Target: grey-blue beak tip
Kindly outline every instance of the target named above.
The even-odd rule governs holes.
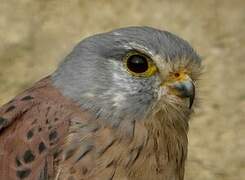
[[[194,102],[195,96],[195,86],[191,80],[186,80],[184,81],[175,83],[172,87],[177,90],[178,94],[179,97],[184,98],[189,98],[189,108],[191,109],[192,106]]]

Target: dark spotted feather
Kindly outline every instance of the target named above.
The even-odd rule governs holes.
[[[71,107],[75,106],[78,109],[77,105],[70,105],[72,103],[61,95],[51,84],[49,77],[42,80],[28,90],[0,108],[0,180],[29,179],[41,179],[39,180],[53,179],[58,163],[60,159],[59,154],[61,144],[68,129],[70,113],[69,114],[67,106]]]

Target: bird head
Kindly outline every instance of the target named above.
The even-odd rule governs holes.
[[[92,36],[85,39],[79,43],[60,65],[52,77],[55,86],[60,89],[64,95],[71,98],[80,104],[81,108],[95,113],[97,118],[102,119],[115,127],[123,121],[138,121],[146,119],[154,112],[161,111],[164,116],[172,117],[189,115],[195,100],[197,80],[201,70],[201,59],[189,44],[184,40],[171,33],[148,27],[127,27],[109,32]]]

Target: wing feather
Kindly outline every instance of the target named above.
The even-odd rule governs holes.
[[[70,113],[65,109],[67,102],[51,84],[49,78],[46,78],[39,82],[32,88],[26,91],[5,105],[0,108],[0,179],[46,179],[52,179],[55,173],[56,168],[58,164],[60,148],[63,140],[66,135],[69,124],[69,117]]]

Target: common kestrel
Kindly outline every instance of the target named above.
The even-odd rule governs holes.
[[[8,103],[0,108],[0,180],[26,179],[37,180],[46,180],[51,179],[62,180],[184,180],[184,168],[187,152],[187,140],[188,124],[195,95],[195,89],[201,69],[201,59],[188,43],[175,35],[168,32],[148,27],[128,27],[86,38],[80,42],[64,60],[53,74],[43,79]]]

